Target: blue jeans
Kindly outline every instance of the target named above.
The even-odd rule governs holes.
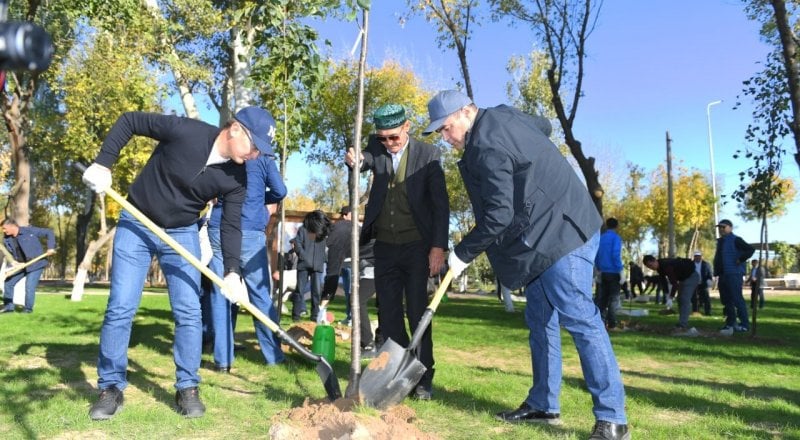
[[[110,294],[100,336],[100,346],[97,368],[99,378],[97,386],[101,389],[115,386],[121,390],[127,386],[126,372],[128,363],[127,350],[129,345],[133,318],[139,306],[146,276],[153,256],[157,257],[167,283],[169,299],[175,323],[173,353],[176,370],[176,390],[197,386],[201,380],[198,374],[201,357],[202,333],[200,303],[200,274],[198,270],[127,212],[122,211],[114,239]],[[194,256],[199,256],[198,227],[194,224],[188,226],[166,229],[167,233]]]
[[[14,290],[16,285],[23,277],[27,277],[25,287],[25,301],[24,310],[32,313],[35,300],[35,291],[44,269],[43,268],[26,273],[26,270],[21,270],[6,279],[4,285],[4,305],[7,310],[13,310],[14,306],[13,302]]]
[[[273,304],[271,296],[271,274],[267,251],[265,233],[261,231],[242,230],[241,269],[248,290],[250,303],[275,322],[279,322],[278,313]],[[234,359],[234,336],[238,307],[230,302],[222,295],[218,286],[213,285],[211,295],[211,310],[214,333],[214,361],[218,367],[230,367]],[[261,322],[253,318],[256,336],[266,363],[270,365],[283,362],[284,358],[279,338]],[[216,273],[222,277],[223,265],[219,228],[209,228],[209,237],[213,252],[213,257],[209,266]]]
[[[558,260],[548,269],[528,284],[525,290],[526,299],[525,318],[530,331],[529,338],[533,369],[533,383],[525,402],[534,409],[554,413],[560,413],[559,395],[562,380],[561,325],[571,334],[578,352],[585,381],[594,403],[593,410],[596,419],[619,424],[626,424],[624,389],[619,369],[613,350],[598,309],[592,299],[592,279],[594,259],[599,241],[599,234],[595,234],[587,243]]]
[[[734,273],[732,274],[723,274],[719,276],[718,286],[719,290],[721,303],[723,304],[723,311],[726,318],[726,326],[732,327],[736,325],[737,316],[741,326],[749,328],[749,318],[746,304],[742,293],[743,285],[743,274]]]

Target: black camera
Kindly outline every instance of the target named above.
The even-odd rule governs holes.
[[[50,64],[54,50],[50,36],[41,26],[28,22],[0,22],[0,70],[25,70],[39,72],[46,70]]]

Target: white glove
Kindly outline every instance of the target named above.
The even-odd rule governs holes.
[[[451,271],[453,272],[454,278],[459,276],[469,265],[469,263],[466,263],[459,259],[454,250],[450,250],[448,258],[448,265]]]
[[[229,272],[224,278],[225,289],[222,289],[223,294],[230,302],[238,304],[249,303],[249,297],[246,285],[240,275],[234,272]]]
[[[199,230],[200,256],[199,260],[203,266],[207,266],[211,261],[213,257],[213,250],[211,246],[208,231],[207,225],[203,224]]]
[[[329,324],[327,321],[327,308],[325,307],[320,307],[318,311],[317,320],[316,324],[321,325],[325,325]]]
[[[112,179],[111,173],[109,169],[96,163],[94,163],[88,167],[83,174],[82,179],[92,190],[98,193],[103,193],[111,187]]]

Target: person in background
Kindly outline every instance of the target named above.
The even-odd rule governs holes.
[[[454,90],[446,90],[436,94],[428,103],[430,123],[424,132],[439,132],[443,140],[463,154],[458,166],[475,215],[475,225],[449,254],[448,263],[455,276],[459,274],[481,253],[485,252],[500,282],[513,290],[525,286],[525,321],[530,331],[529,340],[533,370],[533,385],[519,408],[495,414],[497,419],[511,423],[560,423],[559,395],[562,378],[561,326],[571,334],[580,358],[586,386],[594,403],[593,410],[596,420],[590,439],[631,439],[625,412],[625,394],[618,364],[598,309],[592,299],[593,262],[598,248],[602,220],[583,183],[549,137],[552,128],[544,117],[533,117],[505,105],[480,110],[466,95]]]
[[[690,330],[688,322],[691,311],[691,299],[700,281],[700,276],[695,270],[693,261],[686,258],[671,258],[657,259],[651,255],[645,255],[643,259],[643,264],[668,279],[671,286],[670,298],[675,297],[677,292],[679,308],[679,320],[676,326],[676,335],[683,335]],[[696,328],[694,331],[689,333],[696,333]]]
[[[753,305],[754,307],[757,299],[759,309],[763,309],[765,301],[764,298],[764,289],[766,286],[766,272],[760,263],[758,259],[753,259],[751,262],[751,268],[749,278],[749,284],[751,288],[751,294],[754,302]]]
[[[278,203],[286,196],[287,190],[273,157],[271,147],[275,130],[275,123],[273,118],[269,123],[270,127],[266,132],[265,138],[269,143],[270,150],[245,163],[247,176],[246,193],[241,216],[242,240],[241,244],[240,269],[247,290],[249,302],[274,322],[279,322],[279,314],[273,304],[271,293],[271,270],[265,230],[269,222],[270,213],[266,206]],[[214,368],[219,372],[230,372],[234,359],[234,335],[239,307],[224,296],[215,284],[211,296],[211,310],[214,332]],[[224,270],[220,229],[226,198],[220,197],[212,211],[208,229],[213,256],[209,267],[220,276]],[[257,340],[266,364],[274,365],[285,361],[279,338],[259,320],[254,317],[253,321]]]
[[[630,291],[633,298],[636,298],[637,294],[635,293],[638,287],[639,295],[643,295],[644,289],[645,277],[642,268],[635,262],[630,260],[629,265],[629,281]]]
[[[359,241],[363,245],[374,238],[375,272],[375,285],[378,297],[379,326],[383,336],[405,347],[410,343],[404,316],[413,335],[428,304],[427,283],[430,276],[438,274],[444,262],[444,250],[448,247],[449,203],[439,148],[412,138],[409,133],[411,126],[404,107],[398,104],[385,104],[372,113],[376,132],[370,136],[366,147],[361,153],[361,171],[372,170],[373,183],[365,213]],[[413,391],[413,396],[421,400],[431,400],[434,366],[432,328],[428,325],[418,348],[419,360],[427,369]],[[348,166],[353,167],[356,152],[351,148],[344,158]]]
[[[328,246],[326,273],[323,285],[321,309],[318,318],[318,322],[326,319],[327,305],[334,298],[341,276],[345,300],[345,316],[341,323],[346,325],[350,324],[351,317],[350,298],[351,268],[344,264],[345,260],[349,261],[351,253],[352,231],[351,210],[350,206],[343,206],[340,210],[341,218],[332,226],[326,241]]]
[[[326,240],[330,230],[330,221],[322,211],[316,210],[307,214],[304,218],[302,227],[298,231],[297,235],[293,241],[295,251],[298,257],[297,270],[297,290],[292,296],[293,305],[292,310],[292,319],[296,322],[300,320],[301,312],[305,303],[304,297],[310,283],[311,302],[312,306],[310,319],[317,323],[319,317],[321,298],[321,276],[324,272],[326,260]]]
[[[704,315],[711,316],[711,304],[709,292],[713,284],[713,272],[709,263],[703,259],[701,251],[696,251],[693,256],[693,261],[695,265],[695,270],[698,274],[700,278],[696,292],[692,299],[692,312],[698,312],[702,306]]]
[[[15,219],[7,218],[2,221],[2,227],[4,234],[3,244],[13,257],[16,263],[12,263],[10,269],[14,269],[14,264],[24,264],[44,254],[48,256],[55,254],[55,236],[52,229],[32,226],[19,226]],[[20,280],[26,277],[25,292],[25,301],[22,313],[32,313],[35,301],[35,292],[42,274],[48,263],[46,259],[43,258],[21,269],[14,272],[5,278],[4,285],[3,306],[0,313],[14,312],[15,308],[13,301],[15,287]],[[46,239],[46,252],[42,248],[41,239]]]
[[[718,287],[721,301],[726,319],[725,325],[719,330],[722,334],[729,335],[735,332],[749,332],[749,320],[747,308],[743,295],[743,281],[746,271],[745,264],[755,251],[753,247],[732,232],[733,226],[731,220],[723,219],[717,226],[720,235],[718,239],[713,263],[714,275],[718,277]]]
[[[619,298],[621,285],[621,274],[623,269],[621,256],[622,242],[620,237],[616,232],[619,223],[616,218],[611,217],[606,220],[606,229],[601,235],[597,254],[595,258],[595,268],[600,274],[596,303],[608,329],[616,328],[616,306]]]
[[[246,172],[244,162],[270,150],[266,138],[271,120],[267,111],[257,107],[246,107],[221,128],[191,118],[140,112],[125,112],[111,127],[94,162],[83,172],[83,180],[94,192],[103,193],[111,187],[112,179],[110,167],[118,160],[122,149],[134,135],[146,136],[159,142],[141,171],[128,189],[128,201],[193,256],[201,255],[197,222],[208,201],[222,196],[226,200],[221,228],[226,292],[233,302],[247,301],[247,292],[240,274],[241,234],[241,210],[245,195]],[[110,294],[101,330],[97,365],[99,396],[88,412],[91,420],[104,420],[114,417],[122,408],[127,381],[128,349],[134,316],[139,305],[145,280],[153,257],[157,257],[167,282],[169,299],[175,322],[173,353],[176,372],[175,401],[179,413],[189,418],[202,417],[206,411],[199,394],[202,335],[200,271],[165,243],[132,213],[122,210],[114,237]]]

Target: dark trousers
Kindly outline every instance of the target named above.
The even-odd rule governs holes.
[[[359,281],[359,313],[361,340],[361,347],[363,348],[375,342],[368,313],[368,301],[375,293],[375,280],[361,278]]]
[[[616,327],[616,311],[614,305],[620,293],[620,284],[621,278],[619,273],[601,273],[600,281],[597,293],[596,303],[605,322],[610,329]]]
[[[739,320],[739,324],[744,327],[749,328],[749,318],[746,304],[744,300],[742,291],[743,285],[742,275],[734,273],[732,274],[723,274],[719,276],[719,281],[718,285],[721,303],[723,304],[723,309],[726,319],[726,325],[732,327],[736,324],[737,317]]]
[[[320,273],[311,271],[307,269],[297,269],[297,278],[298,290],[292,296],[293,305],[292,312],[292,316],[295,321],[300,319],[300,315],[304,307],[304,295],[307,290],[309,281],[310,281],[310,291],[312,308],[310,318],[312,321],[316,321],[321,299],[321,292]]]
[[[756,308],[756,300],[758,303],[758,308],[763,308],[765,300],[764,297],[764,289],[761,287],[752,283],[751,284],[751,308]]]
[[[25,270],[21,270],[5,279],[4,290],[3,304],[6,309],[14,309],[13,299],[15,286],[21,279],[27,276],[25,290],[25,299],[24,310],[29,311],[33,311],[35,299],[35,291],[37,287],[44,268],[40,268],[29,272]]]
[[[398,245],[377,241],[374,246],[375,262],[375,285],[378,297],[378,313],[381,335],[386,339],[391,339],[406,348],[410,341],[404,319],[404,314],[407,318],[412,335],[428,305],[427,288],[427,280],[429,275],[428,254],[430,248],[421,241]],[[432,381],[434,360],[433,355],[432,333],[430,325],[424,333],[418,349],[419,360],[428,369],[418,385],[430,387]]]
[[[704,315],[709,316],[711,315],[711,303],[710,301],[709,290],[705,283],[701,282],[698,286],[692,298],[692,311],[696,312],[700,311],[700,307],[702,307],[703,313]]]

